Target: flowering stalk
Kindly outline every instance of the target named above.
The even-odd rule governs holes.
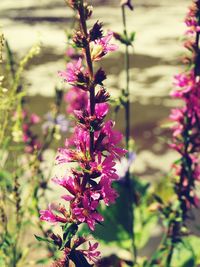
[[[200,179],[200,157],[199,159],[200,143],[199,135],[200,129],[200,79],[199,42],[200,20],[200,1],[194,1],[186,17],[185,22],[188,29],[186,32],[186,38],[184,45],[189,51],[191,54],[184,58],[184,63],[188,64],[186,71],[180,74],[175,76],[175,85],[179,88],[172,93],[172,97],[177,98],[182,100],[184,104],[182,108],[173,109],[170,117],[175,123],[173,127],[173,142],[171,146],[179,153],[181,157],[177,164],[176,162],[173,167],[175,175],[178,178],[175,184],[175,190],[180,204],[182,220],[178,228],[176,222],[172,226],[173,237],[181,234],[181,227],[185,225],[185,221],[188,217],[188,210],[193,206],[197,207],[199,201],[195,191],[196,184]],[[172,246],[167,261],[169,267],[172,258],[173,250],[173,244]]]
[[[94,71],[93,62],[100,61],[108,52],[117,50],[116,45],[110,43],[113,33],[108,31],[107,35],[103,35],[102,24],[97,21],[89,31],[87,28],[86,20],[91,16],[92,12],[91,6],[83,2],[84,1],[68,1],[69,5],[78,13],[81,28],[74,33],[73,40],[76,46],[80,48],[82,52],[82,56],[75,61],[68,63],[65,71],[60,71],[59,74],[64,80],[64,81],[88,94],[88,106],[84,109],[74,110],[74,114],[76,121],[73,137],[65,142],[65,148],[59,148],[57,159],[58,164],[76,162],[76,168],[72,168],[67,176],[61,178],[55,177],[53,181],[64,188],[68,191],[67,195],[62,196],[62,200],[69,202],[69,210],[63,205],[51,204],[47,210],[40,211],[41,219],[53,223],[60,223],[63,230],[63,237],[52,235],[53,242],[58,245],[59,249],[64,251],[64,258],[55,263],[61,266],[69,266],[70,260],[74,262],[76,266],[89,266],[87,262],[95,261],[101,252],[96,251],[98,243],[92,244],[89,241],[89,246],[87,250],[79,248],[83,243],[88,242],[88,239],[84,237],[75,237],[81,223],[86,223],[93,232],[97,223],[101,224],[104,219],[98,211],[99,204],[103,201],[107,205],[114,203],[117,194],[111,185],[114,180],[118,179],[115,167],[116,161],[126,154],[126,150],[118,146],[122,139],[122,135],[113,129],[114,121],[104,121],[109,109],[107,102],[109,98],[109,94],[105,88],[103,82],[106,78],[105,72],[100,68]],[[86,66],[82,65],[85,58]]]
[[[199,203],[199,199],[196,193],[196,187],[200,180],[200,159],[199,155],[200,149],[200,140],[199,136],[200,128],[200,68],[199,45],[200,23],[200,0],[194,0],[186,16],[185,22],[188,29],[185,35],[184,47],[189,50],[189,52],[183,61],[187,66],[185,71],[175,76],[175,86],[178,88],[171,93],[172,98],[182,99],[183,106],[178,108],[172,109],[170,118],[174,123],[172,127],[173,134],[171,147],[180,154],[180,158],[172,165],[172,172],[176,186],[174,187],[177,201],[172,200],[175,203],[171,203],[166,207],[160,207],[168,223],[168,229],[163,243],[167,250],[166,266],[170,267],[173,257],[175,247],[186,233],[186,221],[189,217],[188,212],[193,207],[197,207]]]
[[[188,65],[186,71],[180,74],[175,76],[175,85],[179,88],[172,93],[172,97],[177,98],[182,100],[184,104],[182,108],[173,109],[170,117],[175,123],[173,127],[173,142],[171,146],[179,153],[181,157],[178,163],[173,166],[175,174],[179,179],[176,183],[175,189],[181,206],[183,222],[187,217],[187,211],[193,206],[197,206],[199,201],[196,195],[195,189],[195,185],[200,179],[200,157],[199,159],[200,143],[199,135],[200,129],[200,78],[199,80],[200,72],[199,49],[200,15],[200,0],[194,1],[188,12],[185,22],[188,28],[186,35],[186,40],[184,44],[191,54],[186,57],[183,61]]]

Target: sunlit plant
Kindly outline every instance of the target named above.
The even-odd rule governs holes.
[[[104,120],[109,109],[108,101],[110,96],[103,83],[106,78],[106,75],[102,68],[94,69],[94,63],[101,60],[108,53],[116,50],[117,46],[111,43],[113,33],[110,31],[104,34],[102,27],[102,23],[98,21],[88,30],[86,21],[92,14],[92,7],[82,1],[68,1],[68,4],[77,12],[80,24],[80,28],[73,34],[73,41],[80,49],[83,55],[76,60],[67,64],[66,70],[59,72],[59,76],[66,82],[82,92],[87,92],[88,98],[88,102],[84,109],[73,110],[76,121],[74,128],[74,133],[70,141],[66,140],[64,148],[60,148],[56,159],[59,164],[75,162],[76,164],[65,177],[54,177],[53,181],[67,190],[67,194],[61,197],[68,203],[68,207],[62,204],[50,204],[47,210],[40,210],[41,219],[53,223],[60,223],[62,227],[63,236],[52,234],[51,239],[63,252],[63,258],[55,262],[53,266],[69,266],[70,260],[78,266],[90,266],[90,263],[96,261],[100,253],[97,249],[99,243],[90,241],[90,237],[79,236],[80,225],[86,223],[92,232],[95,228],[95,225],[103,222],[104,218],[98,211],[99,203],[103,201],[107,206],[114,202],[117,195],[116,191],[112,187],[112,181],[119,179],[115,168],[116,160],[125,155],[126,150],[118,146],[122,139],[122,135],[113,129],[115,123],[110,120],[106,121]],[[82,245],[86,243],[89,245],[85,250]]]

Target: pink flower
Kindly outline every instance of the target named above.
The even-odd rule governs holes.
[[[114,203],[116,198],[117,198],[118,194],[111,186],[111,181],[109,177],[105,176],[103,176],[100,181],[100,185],[101,189],[100,191],[103,199],[105,203],[107,206],[111,203]]]
[[[175,80],[174,85],[180,88],[182,88],[181,89],[173,91],[170,95],[173,97],[178,98],[182,98],[192,90],[194,89],[195,83],[195,77],[193,71],[192,72],[188,74],[184,73],[179,74],[175,76]]]
[[[84,71],[84,69],[82,65],[82,60],[80,57],[77,61],[68,63],[65,71],[59,71],[58,74],[60,77],[64,79],[64,81],[65,81],[74,86],[78,86],[80,88],[84,90],[86,90],[88,89],[86,85],[87,85],[88,81],[88,75],[86,72],[82,72]]]
[[[68,57],[72,57],[76,52],[74,48],[70,47],[66,50],[66,54]]]
[[[90,241],[89,242],[89,248],[86,250],[80,250],[89,260],[95,263],[98,259],[101,253],[99,253],[101,252],[96,250],[99,244],[97,242],[92,245]]]
[[[96,104],[95,107],[95,114],[98,119],[103,119],[107,114],[109,109],[109,105],[106,103],[99,103],[101,104]]]
[[[119,132],[115,130],[113,130],[114,123],[110,120],[105,123],[102,129],[101,134],[103,134],[105,137],[102,142],[102,146],[114,156],[114,157],[119,158],[123,156],[127,153],[127,150],[121,148],[116,146],[116,145],[120,143],[123,137],[123,135]]]
[[[171,111],[170,118],[171,120],[181,122],[183,120],[184,114],[182,109],[179,109],[175,108],[177,109],[172,109]]]
[[[60,185],[69,191],[72,195],[76,195],[77,191],[77,186],[76,186],[73,178],[71,177],[65,177],[62,179],[60,179],[56,177],[52,179],[53,182],[59,185]]]
[[[87,108],[88,102],[88,96],[87,92],[83,91],[76,87],[72,87],[65,95],[64,97],[65,101],[67,104],[67,113],[74,113],[75,110],[85,110]]]
[[[40,121],[40,117],[37,115],[33,113],[32,113],[30,117],[30,123],[33,124],[38,124]]]
[[[56,160],[58,163],[59,164],[73,162],[80,160],[81,160],[84,155],[83,155],[77,151],[71,149],[63,148],[59,148],[58,151],[58,155],[56,156]]]
[[[77,77],[80,72],[82,72],[83,69],[82,64],[82,60],[80,57],[75,63],[71,63],[71,62],[67,64],[66,71],[60,71],[58,72],[59,76],[63,78],[66,81],[72,84],[76,83],[77,81]]]
[[[56,158],[58,164],[72,162],[77,162],[75,161],[81,162],[88,161],[89,159],[89,154],[87,153],[89,149],[89,136],[88,132],[79,127],[75,127],[74,132],[73,138],[70,143],[72,145],[76,146],[76,149],[69,149],[68,147],[64,148],[59,148],[58,150],[58,154]],[[66,145],[68,145],[68,141],[67,139]]]
[[[90,47],[91,51],[91,57],[93,61],[97,61],[99,60],[109,52],[110,52],[114,51],[118,49],[118,46],[114,44],[109,44],[110,41],[113,36],[113,32],[109,31],[107,35],[91,43]]]
[[[59,222],[64,223],[68,222],[67,221],[67,219],[59,216],[53,213],[53,211],[59,212],[63,214],[66,212],[65,208],[62,207],[54,204],[51,204],[47,210],[40,210],[40,220],[45,221],[47,221],[53,223]]]
[[[90,163],[90,168],[91,166],[90,172],[95,174],[98,173],[100,174],[98,175],[105,175],[111,179],[111,180],[115,180],[118,179],[118,175],[116,173],[116,169],[114,167],[116,164],[115,160],[114,162],[114,157],[111,155],[106,157],[102,157],[101,153],[100,152],[97,156],[97,157],[96,161]]]
[[[73,214],[76,218],[78,221],[87,223],[89,227],[93,232],[95,228],[95,224],[98,222],[102,222],[104,220],[102,216],[96,211],[96,209],[99,203],[98,201],[89,200],[89,198],[85,195],[84,195],[81,203],[82,205],[82,207],[77,207],[73,208]]]

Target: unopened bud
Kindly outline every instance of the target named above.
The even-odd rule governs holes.
[[[106,75],[103,69],[101,68],[99,68],[96,73],[94,79],[95,84],[103,85],[102,81],[103,82],[106,78]]]
[[[83,35],[81,31],[77,31],[74,35],[72,39],[74,43],[75,43],[77,47],[83,48],[87,46],[87,40],[84,35]]]
[[[134,8],[131,0],[121,0],[121,1],[120,5],[122,6],[126,6],[124,5],[128,6],[132,11]]]
[[[102,37],[103,36],[102,23],[100,23],[97,21],[93,26],[91,30],[89,31],[90,41],[94,41]]]

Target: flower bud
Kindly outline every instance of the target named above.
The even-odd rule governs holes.
[[[89,37],[90,41],[94,41],[102,37],[103,36],[102,23],[100,23],[97,21],[93,26],[91,30],[89,32]]]
[[[108,101],[110,97],[110,95],[103,86],[102,88],[101,86],[101,88],[97,93],[95,97],[95,102],[98,103],[103,103]]]
[[[94,83],[96,84],[103,85],[102,81],[103,82],[106,78],[106,75],[103,69],[101,68],[99,68],[96,73],[94,79]]]
[[[90,5],[86,4],[84,5],[85,11],[85,18],[88,19],[91,17],[93,11],[93,7]]]
[[[121,0],[120,4],[121,6],[125,6],[125,5],[129,7],[129,9],[133,10],[134,8],[131,0]]]
[[[84,48],[86,47],[88,43],[87,40],[83,34],[79,31],[77,31],[74,35],[72,39],[74,43],[75,43],[77,47]]]

